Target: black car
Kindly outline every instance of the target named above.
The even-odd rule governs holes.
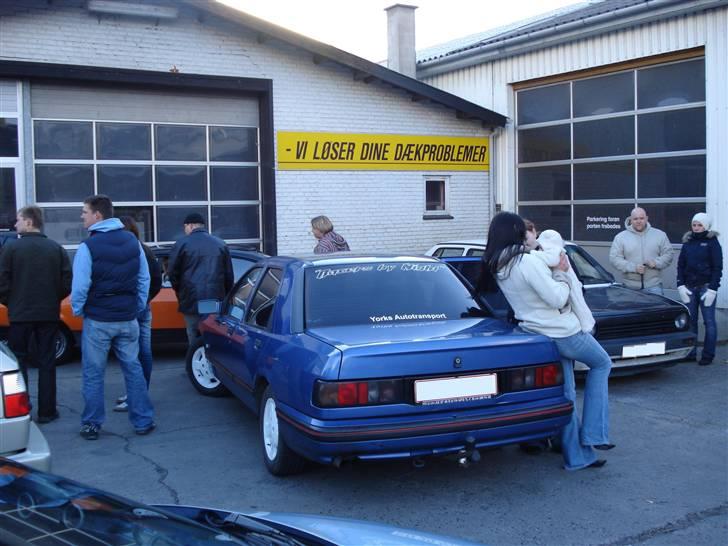
[[[593,314],[596,324],[593,334],[613,360],[613,375],[641,372],[673,365],[685,359],[695,345],[696,336],[691,332],[688,310],[684,305],[663,296],[631,289],[615,282],[614,277],[580,246],[568,242],[565,247],[573,269],[584,286],[584,298]],[[440,257],[442,261],[449,263],[471,286],[475,286],[481,270],[481,257]],[[479,295],[497,317],[507,320],[512,314],[505,297],[499,292]],[[583,372],[588,369],[583,363],[576,362],[576,372]]]

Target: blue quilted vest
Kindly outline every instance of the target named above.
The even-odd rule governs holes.
[[[105,232],[93,232],[85,242],[91,255],[92,263],[91,284],[84,310],[84,315],[96,321],[111,322],[134,320],[137,316],[137,286],[140,263],[139,264],[140,251],[139,242],[133,234],[122,229]]]

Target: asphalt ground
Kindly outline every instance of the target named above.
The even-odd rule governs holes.
[[[261,459],[257,420],[235,398],[206,398],[196,393],[185,374],[182,348],[156,351],[151,389],[158,429],[147,437],[136,436],[125,414],[111,412],[115,398],[125,392],[119,366],[111,362],[106,373],[107,420],[98,441],[86,441],[79,436],[81,404],[81,367],[77,361],[58,369],[59,420],[41,427],[52,448],[53,472],[145,503],[181,503],[244,511],[283,511],[352,517],[460,537],[488,544],[607,545],[724,545],[728,536],[728,346],[720,345],[715,363],[704,368],[688,362],[650,374],[610,379],[611,440],[618,446],[604,455],[608,460],[606,467],[570,473],[562,469],[559,454],[526,455],[513,446],[483,452],[481,462],[463,469],[450,459],[430,459],[422,469],[405,462],[354,464],[338,469],[313,465],[302,475],[284,478],[270,476]],[[34,369],[30,375],[34,394]]]

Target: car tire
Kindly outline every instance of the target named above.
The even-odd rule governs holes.
[[[188,349],[186,357],[186,372],[192,384],[198,392],[206,396],[219,397],[229,394],[228,390],[220,381],[217,377],[214,369],[206,356],[205,350],[205,346],[203,338],[198,338]]]
[[[276,476],[285,476],[300,473],[305,465],[305,459],[293,451],[286,443],[280,430],[277,412],[277,403],[269,385],[261,397],[259,417],[260,433],[262,452],[265,464],[270,473]]]
[[[72,358],[75,346],[75,341],[73,336],[69,330],[62,325],[58,330],[55,341],[55,361],[56,365],[60,365],[68,363]]]

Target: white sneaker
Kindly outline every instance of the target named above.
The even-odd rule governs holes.
[[[128,410],[128,405],[126,401],[125,401],[118,403],[113,409],[114,412],[127,412]]]
[[[117,404],[122,404],[120,403],[126,402],[127,398],[127,395],[123,395],[123,396],[118,397],[116,401]]]

